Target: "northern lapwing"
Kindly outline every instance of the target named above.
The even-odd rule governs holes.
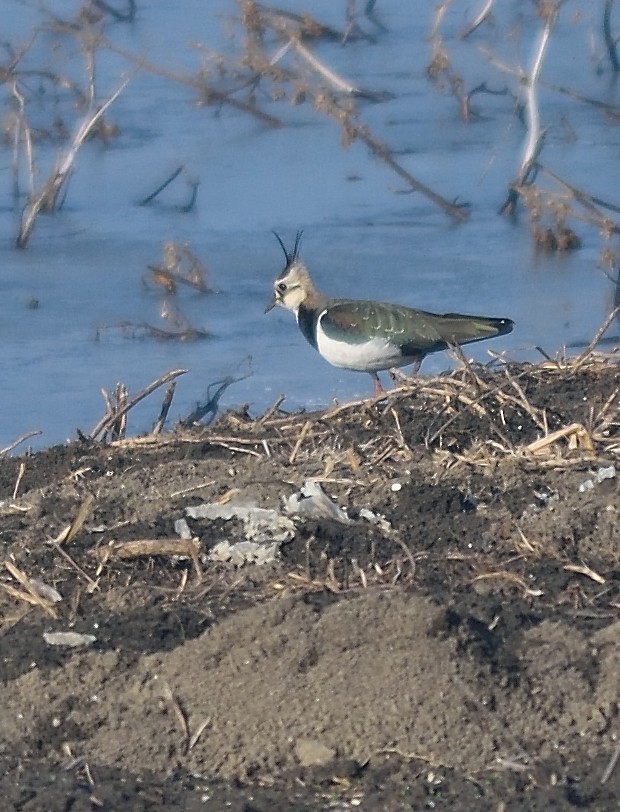
[[[373,378],[376,395],[383,390],[376,372],[414,364],[416,372],[426,354],[446,349],[452,345],[460,345],[508,334],[513,328],[513,321],[507,318],[493,318],[449,313],[441,315],[401,305],[368,300],[330,298],[316,289],[306,267],[299,257],[301,234],[300,230],[296,236],[292,254],[287,250],[279,236],[274,233],[286,257],[286,266],[274,282],[274,294],[265,312],[279,304],[295,313],[302,334],[324,359],[336,367],[369,373]]]

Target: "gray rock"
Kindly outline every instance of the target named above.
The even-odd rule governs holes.
[[[305,767],[318,766],[324,766],[334,759],[336,751],[317,740],[308,738],[299,738],[295,744],[295,754],[301,765]]]

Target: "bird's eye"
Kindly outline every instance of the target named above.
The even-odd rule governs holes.
[[[284,293],[287,289],[287,287],[286,283],[282,282],[281,282],[277,285],[277,289],[280,293]]]

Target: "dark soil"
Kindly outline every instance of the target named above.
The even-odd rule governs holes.
[[[226,415],[211,429],[102,444],[79,443],[0,461],[0,541],[7,566],[0,576],[2,716],[0,731],[0,795],[4,809],[37,812],[56,810],[420,810],[617,810],[620,772],[611,759],[619,753],[620,593],[620,529],[617,462],[620,448],[619,367],[595,356],[582,364],[515,367],[494,373],[468,369],[375,399],[313,415],[288,415],[276,410],[255,421],[242,412]],[[294,534],[273,563],[237,566],[213,562],[208,556],[218,542],[245,540],[241,519],[187,519],[198,552],[193,561],[174,526],[191,504],[248,502],[276,510],[309,479],[315,479],[352,520],[345,524],[332,517],[294,518]],[[89,648],[50,646],[43,632],[72,631],[96,636]],[[147,554],[122,559],[128,541],[144,542]],[[31,580],[56,588],[63,600],[53,603]],[[566,433],[538,449],[530,443],[561,428]],[[387,520],[379,525],[359,515],[363,507]],[[71,538],[59,535],[74,521]]]

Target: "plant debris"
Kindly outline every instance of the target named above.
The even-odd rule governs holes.
[[[222,809],[230,798],[266,797],[265,809],[298,792],[309,809],[326,785],[341,803],[383,808],[387,798],[421,807],[431,787],[455,810],[499,805],[509,798],[544,808],[568,806],[576,783],[592,792],[581,808],[604,808],[618,792],[620,774],[614,769],[618,644],[618,467],[620,448],[620,368],[613,355],[591,354],[530,364],[463,365],[449,375],[420,379],[369,399],[310,413],[287,414],[280,400],[259,418],[242,409],[219,416],[211,427],[183,426],[135,438],[90,440],[0,462],[0,513],[5,562],[0,593],[4,719],[0,746],[22,763],[21,782],[67,762],[70,787],[55,781],[53,798],[94,791],[85,774],[87,764],[100,796],[117,785],[105,770],[122,761],[124,792],[127,774],[149,775],[148,787],[174,788],[186,802],[197,775],[206,775]],[[76,648],[48,644],[50,621],[59,629],[96,629],[96,643]],[[39,800],[52,807],[49,787]],[[596,486],[579,492],[589,478]]]

